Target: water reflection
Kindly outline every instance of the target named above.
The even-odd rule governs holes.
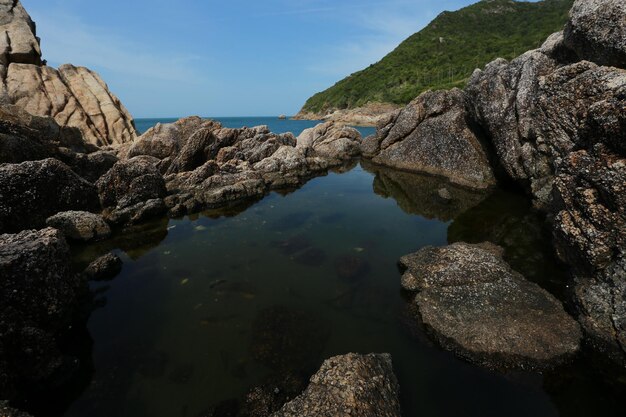
[[[452,185],[446,180],[442,178],[405,172],[378,166],[364,160],[361,164],[363,168],[375,175],[373,187],[375,193],[385,198],[393,198],[406,213],[415,214],[426,218],[444,221],[449,221],[483,201],[489,194],[488,192],[471,190]]]
[[[555,256],[545,218],[539,213],[532,209],[530,201],[523,195],[503,190],[497,190],[481,203],[461,214],[453,221],[448,230],[448,241],[452,243],[460,241],[471,243],[477,243],[488,241],[501,246],[505,249],[505,258],[508,263],[528,279],[537,283],[563,300],[566,296],[566,287],[568,280],[566,268],[559,263]]]

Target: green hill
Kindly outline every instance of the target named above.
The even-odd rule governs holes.
[[[484,0],[455,12],[443,12],[425,28],[404,41],[392,52],[377,63],[340,81],[332,87],[311,97],[303,107],[303,111],[318,113],[333,109],[349,109],[362,106],[370,102],[405,104],[427,89],[445,89],[463,85],[474,70],[499,57],[511,59],[526,51],[539,47],[549,35],[562,29],[574,0],[546,0],[535,3],[506,0]]]

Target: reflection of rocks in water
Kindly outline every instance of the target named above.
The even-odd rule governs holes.
[[[260,311],[254,321],[252,327],[252,340],[250,348],[253,358],[276,371],[290,372],[313,370],[321,360],[321,355],[330,336],[330,327],[328,322],[306,312],[282,306],[274,306]]]
[[[307,237],[302,235],[298,235],[281,241],[275,241],[270,243],[270,246],[279,249],[284,255],[289,256],[293,255],[303,250],[311,247],[311,242]]]
[[[590,416],[617,417],[623,416],[626,409],[626,375],[623,370],[618,369],[612,364],[599,365],[586,358],[572,366],[562,367],[544,375],[544,388],[559,411],[561,417]]]
[[[306,223],[313,215],[313,213],[309,211],[302,211],[288,214],[280,218],[273,222],[271,228],[276,231],[285,231],[293,229],[300,227]]]
[[[335,259],[334,266],[338,277],[345,280],[352,281],[360,280],[368,274],[370,270],[370,266],[368,262],[361,257],[349,254],[341,256]]]
[[[458,215],[475,206],[488,196],[487,192],[474,191],[452,185],[444,179],[436,177],[405,172],[377,166],[363,159],[360,164],[367,171],[375,174],[373,186],[374,192],[382,197],[395,199],[402,210],[410,214],[416,214],[428,218],[432,218],[447,221],[454,219]]]
[[[497,244],[505,249],[504,259],[510,264],[513,269],[519,272],[528,279],[539,284],[558,296],[563,294],[567,278],[565,274],[565,269],[560,266],[554,254],[549,233],[544,228],[545,223],[543,217],[537,212],[532,210],[530,202],[525,196],[500,190],[495,192],[480,204],[457,217],[448,229],[448,243],[460,242],[477,243],[487,241]]]
[[[326,253],[322,249],[316,248],[308,248],[294,257],[294,261],[299,264],[307,266],[319,266],[323,264],[326,259]]]
[[[257,203],[261,198],[255,198],[253,199],[245,200],[237,202],[221,207],[213,209],[208,209],[203,211],[198,215],[215,220],[218,219],[234,217],[244,212]]]
[[[83,270],[92,262],[98,258],[114,250],[119,249],[123,251],[133,260],[137,260],[156,247],[167,237],[169,220],[166,217],[158,220],[126,228],[120,231],[115,232],[112,238],[105,241],[99,242],[88,245],[78,245],[72,248],[73,254],[73,261],[77,270]]]

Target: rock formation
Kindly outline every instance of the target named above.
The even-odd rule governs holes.
[[[59,212],[71,210],[78,210],[94,212],[101,211],[96,187],[77,175],[66,165],[56,159],[50,158],[38,161],[30,161],[19,164],[6,164],[0,165],[0,232],[16,232],[29,228],[39,228],[44,226],[47,218]]]
[[[304,181],[329,169],[343,164],[359,155],[360,134],[354,129],[326,123],[303,132],[297,140],[291,133],[274,135],[266,126],[237,129],[224,128],[217,122],[190,116],[171,124],[155,126],[131,144],[123,145],[118,151],[119,162],[98,183],[102,205],[109,210],[108,218],[116,223],[137,222],[148,200],[152,206],[150,213],[163,212],[166,208],[175,216],[261,197],[270,190],[301,185]]]
[[[93,213],[78,211],[68,211],[55,214],[46,220],[46,224],[50,227],[60,230],[66,238],[85,242],[104,239],[111,235],[111,229],[101,216]]]
[[[415,253],[402,258],[400,264],[406,269],[402,277],[402,285],[405,290],[416,292],[415,302],[421,320],[440,342],[444,346],[477,363],[493,367],[543,367],[555,365],[577,353],[582,335],[578,324],[564,310],[560,302],[539,286],[526,280],[503,261],[501,248],[491,244],[469,245],[461,242],[442,248],[426,247]]]
[[[69,248],[60,231],[50,228],[37,231],[27,231],[14,235],[0,235],[0,301],[2,307],[0,314],[0,390],[5,400],[10,400],[20,391],[49,379],[63,364],[64,359],[58,349],[57,338],[71,322],[79,294],[86,289],[85,282],[70,271],[70,255]]]
[[[399,389],[392,367],[390,354],[372,354],[366,355],[348,354],[341,356],[336,356],[325,361],[320,369],[311,379],[310,384],[302,394],[282,407],[278,412],[274,413],[272,417],[346,416],[363,417],[399,417],[401,414],[398,395]]]
[[[622,0],[576,0],[565,32],[552,35],[540,49],[528,52],[510,62],[500,59],[475,72],[466,89],[475,119],[483,128],[489,138],[501,164],[509,176],[527,189],[534,199],[536,206],[547,212],[552,224],[556,250],[562,260],[570,265],[577,285],[575,293],[581,322],[591,344],[619,362],[626,364],[626,208],[623,198],[626,181],[626,71],[623,66],[626,53],[626,16]]]
[[[398,110],[400,106],[389,103],[370,103],[364,106],[352,109],[331,109],[327,111],[318,113],[313,113],[302,110],[292,119],[297,120],[321,120],[334,122],[338,124],[358,126],[368,126],[375,127],[385,120]]]
[[[578,0],[574,5],[570,14],[570,19],[565,29],[565,44],[576,53],[581,60],[588,60],[603,65],[626,68],[626,3],[619,0]]]
[[[107,86],[97,74],[86,68],[63,65],[57,70],[46,65],[41,59],[41,52],[34,24],[19,1],[1,0],[0,5],[0,104],[13,104],[35,115],[53,117],[61,126],[76,127],[82,133],[84,140],[95,145],[117,144],[132,141],[137,135],[132,117],[118,99],[109,91]]]
[[[485,150],[475,129],[471,126],[464,93],[457,88],[450,91],[425,92],[379,126],[376,135],[366,138],[362,145],[363,155],[372,159],[374,163],[402,170],[430,174],[444,177],[454,184],[479,189],[485,189],[495,186],[496,181]]]

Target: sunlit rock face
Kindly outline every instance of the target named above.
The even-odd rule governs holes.
[[[79,129],[86,142],[96,145],[118,144],[134,140],[137,135],[132,117],[117,97],[110,92],[106,84],[95,72],[83,67],[76,67],[68,64],[61,66],[58,70],[46,65],[42,59],[39,41],[36,35],[36,26],[19,1],[1,0],[0,5],[0,104],[14,104],[34,115],[52,117],[62,126],[75,127]]]

